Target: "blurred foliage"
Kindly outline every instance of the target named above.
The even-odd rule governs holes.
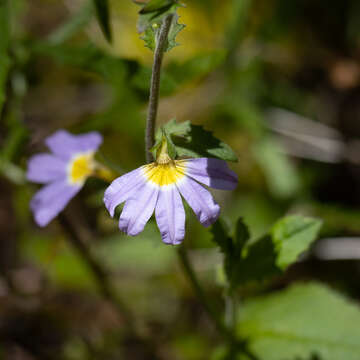
[[[249,347],[254,350],[255,355],[261,359],[308,359],[312,356],[330,360],[343,358],[350,359],[357,359],[360,351],[358,342],[360,329],[356,321],[360,316],[359,308],[328,288],[316,283],[294,285],[285,291],[267,296],[263,298],[251,300],[244,305],[241,314],[238,331],[250,341]]]
[[[212,156],[239,161],[230,165],[239,176],[239,188],[232,193],[212,192],[222,208],[222,220],[209,231],[200,226],[188,207],[186,243],[192,262],[209,298],[222,316],[231,282],[234,294],[243,300],[238,309],[237,332],[252,354],[238,354],[223,344],[177,264],[176,249],[162,244],[155,222],[151,221],[139,237],[130,238],[118,232],[116,221],[109,218],[102,204],[103,182],[92,179],[68,207],[67,214],[97,260],[108,269],[116,288],[137,316],[143,330],[160,350],[162,359],[210,359],[308,360],[357,359],[359,352],[359,246],[348,249],[347,238],[360,241],[360,105],[360,8],[358,0],[335,1],[281,0],[184,0],[186,7],[178,7],[179,23],[187,25],[176,37],[177,46],[165,54],[158,125],[164,126],[179,155]],[[26,182],[24,174],[28,157],[44,149],[43,139],[60,127],[76,133],[93,130],[101,131],[105,138],[98,159],[122,173],[144,163],[144,128],[153,53],[145,47],[137,28],[155,24],[174,5],[173,1],[151,2],[139,21],[140,7],[129,0],[107,2],[87,0],[0,0],[0,227],[2,240],[0,244],[0,358],[6,360],[29,360],[142,359],[137,342],[127,336],[124,320],[109,302],[103,299],[88,264],[72,247],[61,224],[55,219],[47,229],[37,229],[27,206],[37,187]],[[324,258],[316,249],[315,239],[320,227],[320,218],[324,220],[319,239],[336,238],[349,258]],[[319,161],[318,152],[338,155],[330,161]],[[213,149],[204,148],[206,138],[223,138],[221,143],[213,140]],[[298,280],[322,281],[331,287],[314,283],[295,285]],[[274,109],[286,110],[276,121],[270,116]],[[292,127],[291,115],[297,115],[296,126]],[[352,303],[337,292],[352,296]],[[318,124],[324,125],[327,130],[317,131]],[[225,270],[218,273],[225,259]]]

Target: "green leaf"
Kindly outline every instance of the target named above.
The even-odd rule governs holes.
[[[221,251],[224,255],[224,268],[226,276],[231,287],[234,287],[236,281],[237,265],[241,260],[241,256],[243,248],[245,244],[249,239],[250,235],[247,227],[241,218],[237,222],[236,226],[235,237],[233,238],[230,237],[225,225],[222,220],[218,220],[212,227],[211,230],[213,237],[213,241],[219,246]]]
[[[151,51],[155,51],[156,45],[156,39],[159,27],[159,25],[158,24],[154,24],[150,26],[146,28],[146,29],[143,36],[140,37],[140,39],[144,40],[145,43],[145,47],[149,48]]]
[[[165,129],[163,129],[163,131],[164,137],[167,143],[167,147],[168,153],[171,159],[175,159],[177,155],[177,151],[175,146],[172,140],[170,135],[169,135]]]
[[[237,235],[239,238],[237,241],[241,254],[231,265],[231,272],[227,271],[229,281],[232,287],[249,284],[249,283],[262,281],[281,274],[290,265],[295,262],[300,255],[309,248],[310,244],[315,240],[322,224],[320,220],[310,218],[306,218],[298,215],[293,215],[279,220],[272,228],[269,233],[257,239],[248,240],[249,236],[246,228],[243,229],[241,223],[238,226]],[[225,258],[225,267],[227,266]]]
[[[232,275],[229,280],[232,287],[243,286],[251,283],[263,281],[271,277],[281,274],[281,270],[276,266],[276,261],[277,255],[271,238],[268,234],[258,239],[250,241],[248,241],[242,250],[241,256],[234,264],[232,271]]]
[[[224,222],[220,219],[214,223],[211,228],[211,232],[213,236],[212,240],[220,247],[220,249],[225,255],[230,253],[232,250],[233,246],[231,236],[230,238]]]
[[[168,43],[165,50],[167,52],[171,50],[175,47],[179,45],[180,44],[176,42],[176,38],[179,33],[186,27],[186,25],[178,23],[179,16],[176,13],[175,16],[173,18],[172,22],[168,36]]]
[[[248,347],[254,357],[264,360],[280,360],[320,358],[326,360],[358,360],[360,352],[360,310],[358,306],[329,288],[312,282],[311,284],[299,284],[277,293],[249,301],[242,305],[239,314],[238,333],[240,337],[248,340]]]
[[[202,126],[196,125],[191,124],[190,132],[184,137],[178,137],[173,139],[177,149],[178,156],[186,156],[195,158],[198,157],[208,157],[217,158],[228,161],[237,161],[237,157],[231,147],[225,143],[214,136],[211,131],[205,130]]]
[[[162,127],[166,130],[168,134],[178,136],[186,136],[191,130],[191,125],[190,121],[178,122],[177,123],[176,118],[172,119]]]
[[[322,225],[322,221],[317,219],[303,217],[298,215],[289,216],[282,219],[275,224],[271,231],[272,238],[276,249],[277,254],[276,265],[283,270],[296,261],[299,255],[308,249],[311,244],[316,238]]]
[[[96,15],[101,28],[104,35],[106,39],[110,42],[112,41],[112,36],[110,22],[110,21],[109,0],[93,0],[96,12]]]
[[[9,73],[11,63],[8,51],[10,43],[10,26],[9,22],[10,14],[8,0],[0,0],[0,115],[6,98],[6,86],[8,71]]]
[[[145,29],[144,34],[141,38],[145,43],[145,47],[149,48],[151,51],[155,51],[156,47],[157,38],[159,34],[159,31],[161,27],[161,22],[155,22],[149,26]],[[176,38],[179,32],[185,28],[184,24],[178,24],[179,15],[175,14],[172,21],[168,36],[168,40],[164,50],[167,52],[178,45],[180,45],[176,42]]]
[[[206,130],[201,126],[192,124],[188,121],[181,123],[177,123],[175,119],[173,119],[163,126],[176,148],[177,156],[183,156],[195,158],[200,157],[210,157],[230,161],[237,161],[237,158],[230,146],[213,136],[212,132]],[[156,144],[158,145],[161,138],[161,130],[159,129],[156,135]]]
[[[176,3],[176,0],[150,0],[140,11],[139,13],[141,14],[145,14],[162,11],[165,9],[167,9]]]
[[[181,5],[174,1],[168,1],[167,5],[162,6],[158,7],[154,6],[152,11],[145,11],[145,13],[141,10],[139,15],[140,15],[138,20],[137,27],[139,33],[143,33],[148,28],[155,24],[160,25],[162,21],[165,16],[171,13],[175,13],[177,8]],[[147,5],[145,6],[149,6],[151,2]]]

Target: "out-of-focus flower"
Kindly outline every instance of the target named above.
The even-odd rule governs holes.
[[[73,135],[64,130],[59,130],[45,140],[46,144],[52,153],[43,153],[35,155],[29,159],[27,173],[26,175],[28,180],[45,185],[42,189],[37,192],[32,199],[30,205],[32,211],[36,222],[39,226],[45,226],[61,212],[67,204],[80,190],[89,176],[94,175],[99,166],[94,159],[94,155],[98,148],[102,142],[102,136],[96,132],[92,132],[80,135]]]
[[[237,175],[229,169],[225,161],[209,158],[203,158],[180,160],[172,160],[168,155],[164,154],[153,163],[145,165],[114,180],[105,192],[104,201],[110,215],[114,216],[115,209],[121,202],[126,202],[119,219],[119,229],[131,236],[139,234],[143,229],[155,210],[155,216],[163,241],[167,244],[180,244],[185,236],[185,212],[180,194],[188,203],[195,213],[201,224],[207,227],[216,221],[220,213],[220,208],[208,190],[203,187],[199,182],[215,189],[232,190],[237,186]]]

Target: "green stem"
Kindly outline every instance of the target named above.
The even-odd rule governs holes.
[[[150,89],[149,104],[147,117],[146,122],[145,150],[146,154],[146,159],[148,163],[153,161],[153,156],[150,150],[154,145],[155,139],[155,126],[158,108],[160,88],[161,69],[165,48],[168,40],[168,36],[172,22],[174,14],[168,14],[163,20],[160,30],[159,34],[156,40],[156,46],[154,54],[154,60],[152,69],[152,73]]]
[[[224,324],[218,316],[216,311],[208,300],[208,298],[205,293],[198,280],[194,270],[188,256],[186,249],[184,245],[179,247],[178,254],[179,260],[183,268],[184,272],[189,280],[197,296],[214,325],[220,334],[226,339],[231,342],[236,342],[232,333]]]

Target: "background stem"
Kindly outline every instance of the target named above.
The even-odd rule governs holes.
[[[187,277],[191,284],[198,298],[202,304],[205,310],[214,324],[219,333],[225,338],[231,342],[234,342],[233,335],[227,328],[218,316],[217,314],[219,313],[210,303],[196,276],[195,272],[188,257],[186,249],[184,245],[181,245],[178,250],[179,260]]]
[[[148,163],[153,161],[153,156],[150,150],[154,145],[155,137],[155,126],[158,108],[160,85],[161,69],[163,58],[164,51],[168,40],[168,35],[171,25],[174,14],[168,14],[164,19],[161,26],[159,34],[156,40],[156,46],[154,54],[154,60],[152,69],[152,73],[150,89],[149,104],[146,125],[145,147],[146,155],[146,160]]]
[[[105,299],[112,303],[118,310],[120,314],[124,319],[128,327],[132,329],[134,328],[134,322],[131,313],[127,307],[118,296],[109,278],[108,272],[102,265],[93,255],[85,242],[81,237],[79,233],[68,218],[66,214],[59,214],[59,221],[67,235],[67,239],[91,271],[91,272],[99,290]]]

